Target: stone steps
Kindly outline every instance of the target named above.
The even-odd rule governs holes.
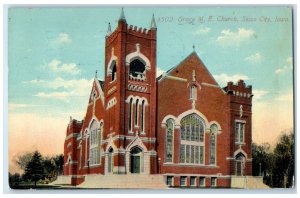
[[[106,175],[93,174],[85,176],[85,181],[81,184],[76,187],[81,188],[120,188],[125,189],[123,188],[134,189],[134,188],[141,189],[163,189],[167,188],[167,186],[164,181],[164,179],[162,175]]]
[[[57,176],[57,179],[51,183],[49,184],[54,185],[71,185],[71,180],[72,176],[66,175],[67,176],[63,175],[59,175],[61,176]]]
[[[270,188],[270,187],[263,183],[263,178],[258,176],[232,176],[231,181],[231,187],[234,188],[251,189],[265,189]]]

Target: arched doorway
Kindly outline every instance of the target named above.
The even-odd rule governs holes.
[[[142,150],[138,147],[134,147],[130,152],[130,172],[134,174],[138,174],[142,172],[143,172],[143,164],[144,160],[143,159],[143,155]]]
[[[114,161],[113,156],[113,152],[114,152],[113,148],[109,148],[108,153],[108,173],[113,173]]]
[[[235,159],[236,175],[239,176],[243,176],[244,174],[245,161],[245,157],[242,153],[238,153],[235,158]]]

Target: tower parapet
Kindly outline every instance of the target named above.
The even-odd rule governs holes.
[[[226,87],[223,88],[228,95],[231,95],[233,100],[245,101],[246,102],[251,102],[252,96],[253,96],[252,91],[252,86],[250,85],[246,86],[245,82],[242,80],[240,80],[236,83],[238,84],[234,84],[233,82],[228,82]]]

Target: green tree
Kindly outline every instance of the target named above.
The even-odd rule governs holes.
[[[255,143],[253,143],[252,146],[252,159],[253,157],[252,166],[252,172],[254,176],[263,176],[264,182],[265,183],[270,186],[272,186],[272,171],[274,167],[274,155],[272,152],[271,147],[269,143],[263,143],[259,145]]]
[[[64,158],[63,154],[59,154],[61,155],[57,155],[53,158],[56,166],[57,175],[62,175],[63,173]]]
[[[36,184],[39,180],[44,178],[44,169],[42,161],[42,157],[40,153],[37,151],[35,151],[31,159],[28,163],[25,168],[24,178],[27,180],[35,182],[34,183],[34,187],[36,187]]]
[[[43,164],[45,177],[49,180],[54,179],[57,173],[56,168],[57,170],[55,162],[53,158],[45,157],[42,162]]]
[[[291,132],[285,133],[280,136],[279,141],[276,146],[274,150],[275,162],[273,172],[273,181],[274,187],[284,188],[288,188],[292,186],[293,185],[294,169],[294,145],[295,147],[294,140],[294,135],[293,131],[289,131]]]

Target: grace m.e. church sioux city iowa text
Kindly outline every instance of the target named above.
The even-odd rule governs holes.
[[[194,51],[177,65],[160,76],[156,78],[157,30],[154,15],[151,21],[150,29],[145,29],[127,24],[123,8],[116,28],[113,32],[109,24],[105,42],[105,81],[99,80],[96,75],[88,100],[88,105],[84,119],[79,121],[71,118],[67,128],[64,146],[64,175],[60,176],[54,183],[75,185],[79,187],[104,188],[157,188],[180,187],[227,188],[245,186],[244,179],[248,177],[247,181],[258,180],[252,176],[252,156],[251,152],[252,124],[252,87],[245,84],[243,80],[236,82],[228,82],[226,87],[221,88],[198,56]],[[261,181],[256,181],[256,185],[263,185]]]

